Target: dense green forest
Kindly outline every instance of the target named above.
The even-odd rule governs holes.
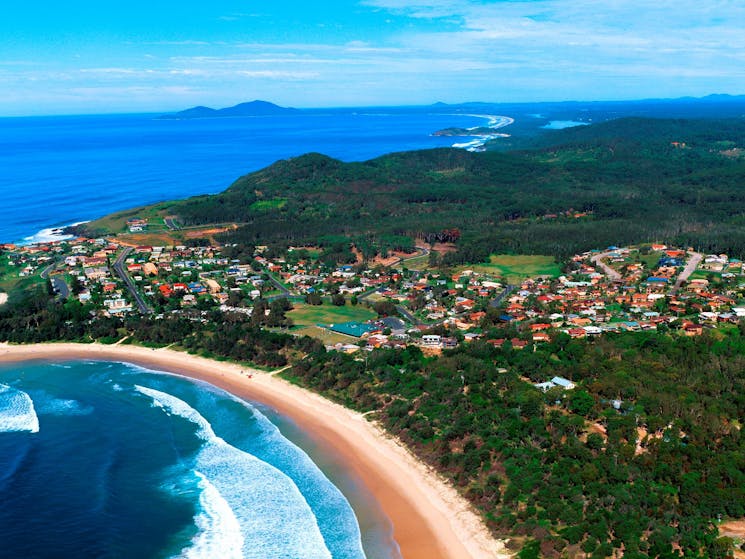
[[[315,243],[345,238],[371,251],[410,246],[414,237],[434,238],[444,230],[459,230],[459,252],[448,257],[452,262],[480,260],[494,252],[554,254],[558,259],[591,248],[656,240],[745,256],[745,188],[745,119],[709,120],[662,120],[626,118],[593,125],[548,132],[540,136],[497,143],[501,151],[474,153],[449,148],[393,154],[362,163],[343,163],[317,153],[278,162],[265,169],[242,177],[223,193],[175,202],[170,209],[184,225],[235,222],[243,225],[223,238],[228,241],[267,244]],[[577,218],[566,213],[569,209],[589,215]]]
[[[719,538],[715,524],[718,518],[745,516],[745,443],[740,422],[745,412],[745,328],[736,328],[695,339],[661,334],[616,334],[593,341],[573,341],[566,336],[533,351],[494,348],[481,342],[450,351],[440,358],[425,358],[417,348],[373,352],[364,360],[333,353],[314,355],[294,366],[291,378],[360,411],[378,410],[376,416],[425,460],[446,474],[485,515],[492,530],[503,536],[522,536],[522,557],[608,557],[622,549],[624,558],[728,558],[732,542]],[[565,393],[558,387],[543,395],[530,381],[545,381],[557,374],[573,380],[579,387]]]

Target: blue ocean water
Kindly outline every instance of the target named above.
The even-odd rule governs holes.
[[[401,557],[392,539],[390,524],[344,472],[317,466],[308,453],[286,437],[278,427],[289,421],[211,386],[121,363],[75,361],[64,363],[29,362],[0,366],[0,558],[97,557],[155,558],[358,559],[363,557],[389,559]],[[328,477],[345,488],[346,497]],[[358,516],[362,516],[365,532],[361,532]]]
[[[93,219],[111,212],[156,202],[225,190],[237,177],[282,159],[316,151],[347,161],[365,160],[396,151],[447,146],[464,139],[430,136],[434,132],[445,127],[485,125],[484,119],[475,116],[432,113],[420,110],[317,110],[279,116],[177,120],[158,119],[158,115],[122,115],[0,118],[0,192],[4,195],[0,208],[0,242],[50,239],[50,228]]]

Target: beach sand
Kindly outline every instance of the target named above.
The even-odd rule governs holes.
[[[420,462],[399,443],[361,415],[311,392],[291,384],[272,374],[227,363],[210,360],[167,349],[153,349],[124,345],[54,343],[23,346],[0,344],[0,362],[15,362],[33,359],[60,360],[82,359],[124,361],[205,381],[224,389],[242,398],[266,404],[296,422],[311,439],[325,449],[336,454],[362,482],[378,502],[393,524],[395,538],[405,559],[501,559],[511,557],[503,543],[492,538],[483,523],[467,502],[432,470]]]

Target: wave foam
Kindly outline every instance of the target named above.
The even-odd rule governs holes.
[[[201,486],[200,511],[194,519],[200,531],[194,538],[190,547],[182,552],[182,557],[215,557],[198,551],[220,549],[220,556],[226,556],[221,550],[240,547],[240,556],[249,559],[264,559],[268,557],[302,557],[306,559],[331,559],[331,555],[324,542],[315,516],[294,482],[283,472],[254,456],[232,446],[216,435],[210,423],[196,410],[180,399],[159,391],[136,385],[136,390],[152,399],[154,405],[162,408],[166,413],[187,419],[199,427],[197,434],[205,443],[197,455],[194,468],[205,481]],[[233,519],[237,520],[239,531],[234,531]]]
[[[40,397],[34,392],[36,407],[38,413],[44,415],[67,416],[78,416],[89,415],[94,411],[93,407],[82,405],[78,400],[57,398],[43,392]]]
[[[85,221],[63,226],[46,228],[33,235],[25,237],[19,244],[24,245],[40,244],[67,240],[75,238],[75,236],[63,233],[64,229],[86,223]]]
[[[28,432],[35,433],[39,432],[39,422],[34,407],[33,401],[29,395],[24,392],[15,389],[7,385],[0,384],[0,432]]]
[[[232,399],[251,411],[261,430],[260,436],[252,438],[252,445],[266,450],[265,455],[272,458],[264,458],[293,479],[320,520],[322,534],[333,556],[345,558],[365,558],[358,520],[349,502],[339,489],[335,486],[313,461],[306,452],[290,441],[282,434],[278,427],[255,407],[230,394]]]
[[[201,491],[199,500],[202,511],[194,518],[199,532],[193,539],[190,546],[182,550],[182,559],[210,559],[216,557],[227,559],[239,559],[243,557],[242,550],[244,543],[241,527],[230,506],[213,484],[199,471],[193,472],[199,479],[198,486]]]

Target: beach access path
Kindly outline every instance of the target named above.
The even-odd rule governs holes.
[[[273,374],[228,363],[215,361],[168,349],[155,349],[126,345],[111,346],[100,344],[49,343],[33,345],[0,344],[0,363],[33,360],[49,360],[58,361],[79,359],[127,362],[208,382],[246,400],[259,402],[269,406],[296,422],[311,439],[325,451],[335,454],[365,486],[378,502],[393,524],[394,536],[405,559],[506,559],[513,556],[501,541],[493,539],[482,521],[466,500],[438,474],[415,458],[404,446],[362,415],[288,382]]]

